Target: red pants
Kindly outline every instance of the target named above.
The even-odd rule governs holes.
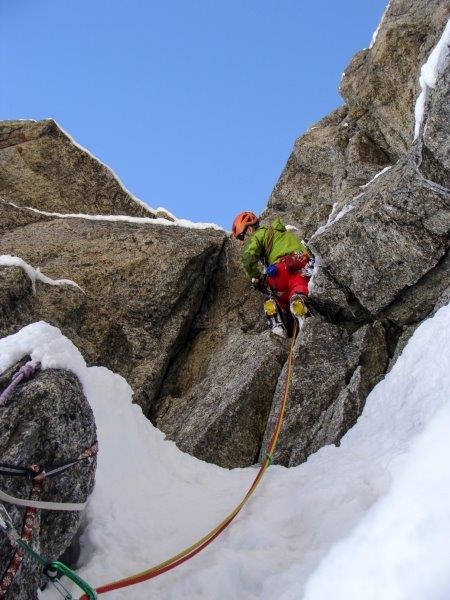
[[[299,271],[289,272],[285,263],[282,261],[276,264],[277,272],[274,277],[267,277],[267,283],[271,289],[275,292],[275,299],[283,310],[288,311],[291,297],[297,293],[307,296],[308,294],[308,278],[301,274]]]

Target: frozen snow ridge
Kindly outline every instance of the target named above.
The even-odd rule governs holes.
[[[75,287],[85,294],[84,290],[75,282],[69,279],[53,279],[41,273],[40,268],[35,268],[19,257],[10,255],[0,255],[0,266],[16,266],[22,268],[31,280],[33,293],[36,293],[36,281],[40,281],[43,283],[54,286],[58,286],[69,285]]]
[[[390,2],[391,1],[389,1],[383,13],[380,21],[375,31],[372,36],[371,42],[369,46],[369,49],[371,49],[375,43],[378,35],[378,33],[383,23],[385,17],[389,8]]]
[[[106,221],[127,222],[139,224],[148,224],[170,226],[175,226],[193,229],[214,229],[220,231],[225,231],[219,225],[212,223],[197,223],[183,219],[176,219],[173,221],[159,217],[160,218],[144,217],[136,217],[125,215],[96,215],[81,213],[63,213],[43,211],[29,206],[21,206],[0,197],[2,201],[19,210],[25,210],[51,217],[62,218],[73,218],[84,219],[94,221]],[[169,216],[173,216],[164,209],[160,209],[165,211]]]
[[[440,39],[430,54],[427,61],[422,65],[420,73],[419,81],[421,88],[421,92],[416,100],[415,109],[415,121],[414,140],[417,139],[423,119],[427,92],[428,88],[434,89],[437,79],[443,70],[449,55],[450,33],[450,19],[449,19]]]

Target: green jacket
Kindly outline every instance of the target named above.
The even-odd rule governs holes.
[[[272,222],[270,226],[261,226],[255,232],[247,241],[244,247],[242,257],[242,263],[246,273],[249,278],[257,278],[260,274],[260,270],[258,266],[258,261],[268,265],[275,263],[283,256],[291,254],[295,252],[302,252],[307,251],[306,247],[294,234],[287,230],[278,217]],[[273,232],[273,237],[268,256],[266,256],[266,249],[270,239],[271,232]]]

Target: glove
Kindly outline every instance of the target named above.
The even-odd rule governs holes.
[[[265,284],[265,278],[263,277],[259,277],[257,278],[252,278],[251,283],[252,287],[256,290],[262,292],[264,292],[266,287]]]

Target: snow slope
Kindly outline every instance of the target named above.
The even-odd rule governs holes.
[[[416,331],[392,370],[369,396],[362,416],[337,447],[326,446],[297,468],[271,467],[257,493],[227,532],[193,560],[150,582],[108,594],[106,598],[142,599],[151,597],[166,600],[202,598],[210,600],[234,599],[377,600],[422,600],[450,598],[450,470],[448,466],[450,413],[450,304],[421,325]],[[28,352],[46,368],[57,366],[72,369],[80,378],[96,417],[100,447],[96,486],[88,504],[79,573],[93,585],[99,585],[144,569],[161,561],[203,535],[231,510],[246,490],[255,474],[254,468],[226,470],[183,454],[144,418],[139,407],[131,403],[131,389],[123,378],[102,367],[87,367],[76,347],[51,325],[41,322],[29,325],[16,334],[0,340],[0,372]],[[46,599],[59,597],[50,589],[40,595]]]

